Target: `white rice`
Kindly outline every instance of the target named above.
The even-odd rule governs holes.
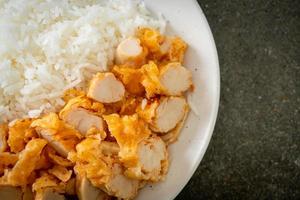
[[[157,19],[150,15],[142,2],[130,0],[18,0],[0,0],[0,122],[10,121],[16,118],[31,117],[36,117],[45,112],[54,111],[60,108],[64,103],[61,97],[65,90],[74,87],[85,87],[86,81],[90,79],[91,75],[97,71],[106,71],[112,62],[116,45],[124,38],[133,34],[136,28],[140,26],[147,26],[160,29],[164,33],[165,22],[161,17]]]

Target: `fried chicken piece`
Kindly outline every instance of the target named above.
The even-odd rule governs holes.
[[[176,126],[175,128],[166,133],[163,133],[161,136],[161,137],[166,144],[168,145],[175,142],[177,140],[182,129],[189,112],[189,108],[188,107],[185,109],[185,113],[184,116]]]
[[[163,88],[163,93],[170,96],[177,96],[182,95],[182,93],[189,89],[192,85],[192,75],[190,71],[189,71],[179,63],[170,63],[161,68],[160,71],[159,80]]]
[[[58,118],[57,114],[53,113],[49,113],[40,119],[34,120],[30,126],[34,127],[41,137],[48,141],[50,146],[54,149],[62,156],[66,158],[67,157],[69,152],[74,151],[75,151],[75,147],[82,137],[80,133],[72,127],[64,122]]]
[[[124,175],[124,171],[120,164],[116,163],[114,163],[111,170],[112,171],[111,175],[108,180],[102,187],[102,189],[110,195],[115,196],[119,198],[127,200],[132,199],[137,195],[138,190],[140,187],[140,183],[138,180],[132,179],[129,178]]]
[[[47,143],[47,141],[43,139],[34,139],[30,141],[29,141],[26,146],[24,150],[20,153],[18,161],[16,163],[12,169],[6,174],[2,177],[0,178],[6,179],[7,183],[13,186],[24,186],[28,184],[29,178],[31,174],[34,170],[36,166],[37,162],[40,158],[40,155],[43,149]]]
[[[109,115],[103,116],[108,125],[109,132],[116,138],[118,145],[119,143],[120,149],[119,156],[121,161],[127,166],[131,166],[136,164],[137,160],[137,152],[138,144],[144,139],[148,137],[151,133],[147,125],[143,120],[139,118],[137,114],[131,115],[126,115],[122,117],[117,114],[113,114]]]
[[[117,79],[116,78],[113,73],[107,72],[105,73],[97,73],[91,81],[88,90],[87,96],[92,99],[93,99],[102,103],[111,103],[119,101],[122,99],[125,93],[125,89],[122,83],[122,82]]]
[[[61,118],[67,123],[71,125],[80,132],[83,136],[87,134],[87,132],[92,128],[96,128],[100,133],[100,131],[104,131],[104,123],[102,118],[85,109],[81,108],[73,108],[69,110],[64,110],[63,114],[60,114]]]
[[[131,178],[142,180],[149,180],[155,182],[163,179],[167,172],[168,166],[168,154],[166,146],[162,139],[156,135],[152,135],[152,136],[148,138],[141,141],[138,147],[138,162],[135,167],[130,167],[125,171],[125,175]]]
[[[133,37],[129,37],[122,41],[121,42],[118,46],[116,50],[116,59],[115,59],[117,64],[123,64],[133,66],[138,66],[143,63],[146,54],[143,49],[143,48],[140,44],[140,40],[137,38]]]
[[[166,133],[167,132],[174,128],[180,121],[184,116],[185,112],[188,107],[186,100],[182,97],[164,97],[159,100],[159,106],[156,108],[155,117],[150,126],[151,130],[158,132]]]

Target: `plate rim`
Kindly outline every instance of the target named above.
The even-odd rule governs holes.
[[[199,14],[203,16],[204,21],[205,25],[207,28],[209,36],[213,49],[213,55],[216,68],[217,66],[216,73],[216,99],[214,107],[213,105],[213,110],[212,117],[213,121],[211,122],[205,143],[203,147],[203,151],[199,153],[196,164],[194,165],[192,170],[190,170],[190,171],[186,179],[187,180],[182,181],[181,185],[179,187],[180,189],[173,193],[171,199],[175,199],[189,182],[202,161],[212,137],[216,123],[217,120],[220,103],[220,91],[221,89],[220,72],[219,58],[218,55],[217,48],[214,37],[206,17],[200,5],[197,0],[192,0],[194,4],[194,5],[199,12]]]

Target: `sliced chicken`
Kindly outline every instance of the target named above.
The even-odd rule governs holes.
[[[170,63],[162,67],[157,66],[157,64],[151,61],[149,63],[142,66],[141,68],[142,78],[141,83],[145,89],[147,98],[151,98],[158,94],[162,94],[172,96],[177,96],[182,95],[182,93],[189,89],[192,85],[192,76],[190,71],[189,71],[178,62]]]
[[[138,164],[134,167],[129,168],[125,171],[125,175],[126,175],[131,178],[142,180],[158,181],[162,179],[166,173],[168,168],[168,155],[165,143],[163,141],[160,137],[154,135],[144,140],[139,144],[138,151]]]
[[[76,108],[63,112],[63,115],[60,115],[65,122],[75,127],[82,135],[86,135],[86,134],[90,129],[94,127],[100,131],[103,131],[104,129],[104,123],[102,118],[96,115],[95,115],[87,110],[82,108]]]
[[[58,118],[57,114],[53,113],[49,113],[49,114],[40,119],[38,119],[32,122],[31,126],[34,127],[41,137],[48,141],[50,146],[55,150],[62,156],[66,158],[67,157],[69,152],[74,151],[75,151],[75,147],[79,142],[81,137],[82,137],[80,133],[72,127],[64,122]]]
[[[81,108],[89,111],[100,116],[101,115],[105,112],[105,108],[103,104],[99,102],[94,101],[91,99],[83,95],[82,96],[78,96],[68,100],[66,105],[64,107],[59,113],[60,118],[64,118],[64,114],[70,110],[77,108]]]
[[[49,188],[47,189],[46,189],[42,191],[37,192],[36,197],[35,195],[35,200],[63,200],[67,199],[63,196],[65,195],[60,194],[57,192]]]
[[[153,131],[158,132],[165,133],[169,131],[175,127],[180,121],[184,117],[185,111],[188,107],[186,100],[182,97],[164,97],[166,98],[161,98],[159,102],[159,106],[156,108],[155,117],[152,122],[151,121],[150,127]]]
[[[182,129],[189,112],[189,108],[187,106],[187,109],[185,111],[184,116],[176,126],[175,128],[168,132],[163,134],[161,137],[166,144],[168,145],[176,141],[177,140],[180,133]]]
[[[121,199],[132,199],[137,193],[139,186],[139,181],[130,179],[124,176],[123,170],[116,155],[115,156],[113,152],[109,154],[105,155],[104,153],[105,147],[101,145],[102,142],[96,139],[91,138],[87,138],[76,146],[77,153],[76,158],[77,156],[76,164],[74,168],[77,177],[87,177],[93,186],[100,188],[112,196],[115,196]]]
[[[44,130],[40,130],[39,133],[41,136],[43,138],[48,141],[49,145],[54,149],[62,156],[66,158],[67,158],[69,152],[73,150],[73,148],[70,148],[59,141],[57,140],[53,137],[54,133],[50,130],[42,129]]]
[[[0,199],[3,200],[22,200],[22,192],[21,188],[17,187],[9,186],[0,186]]]
[[[112,159],[110,159],[106,160],[104,156],[100,147],[101,140],[94,138],[87,138],[82,141],[76,146],[76,153],[75,160],[76,164],[74,168],[76,175],[82,177],[86,176],[91,182],[94,186],[98,187],[102,186],[104,182],[106,182],[109,178],[111,171]]]
[[[133,62],[138,60],[142,57],[143,51],[143,49],[141,45],[140,44],[140,40],[137,38],[133,37],[129,37],[121,42],[118,46],[116,50],[116,63],[119,64],[124,64],[127,62]]]
[[[7,146],[8,129],[8,128],[6,124],[0,124],[0,152],[4,152],[6,150]]]
[[[107,194],[100,189],[96,187],[94,187],[91,183],[86,177],[82,177],[82,178],[77,177],[76,180],[76,189],[79,200],[109,200],[110,198]]]
[[[91,80],[90,85],[87,96],[93,99],[102,103],[111,103],[119,101],[122,99],[125,93],[125,89],[122,83],[122,82],[117,79],[116,78],[113,73],[108,72],[106,73],[99,73]]]
[[[192,83],[192,76],[190,71],[189,71],[179,63],[174,62],[176,63],[170,63],[165,66],[161,69],[160,70],[160,76],[159,78],[160,82],[164,89],[163,89],[165,94],[167,95],[176,96],[180,95],[191,87]]]
[[[107,192],[110,195],[115,196],[122,199],[133,199],[136,195],[140,186],[140,185],[138,180],[130,179],[125,176],[124,176],[122,167],[118,164],[114,164],[112,170],[112,174],[108,182],[103,186],[103,190]]]

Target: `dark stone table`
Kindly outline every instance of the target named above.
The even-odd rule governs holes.
[[[221,97],[218,118],[212,139],[204,158],[193,177],[175,200],[222,199],[300,199],[300,50],[300,0],[198,0],[208,20],[215,38],[219,56],[221,76]]]

